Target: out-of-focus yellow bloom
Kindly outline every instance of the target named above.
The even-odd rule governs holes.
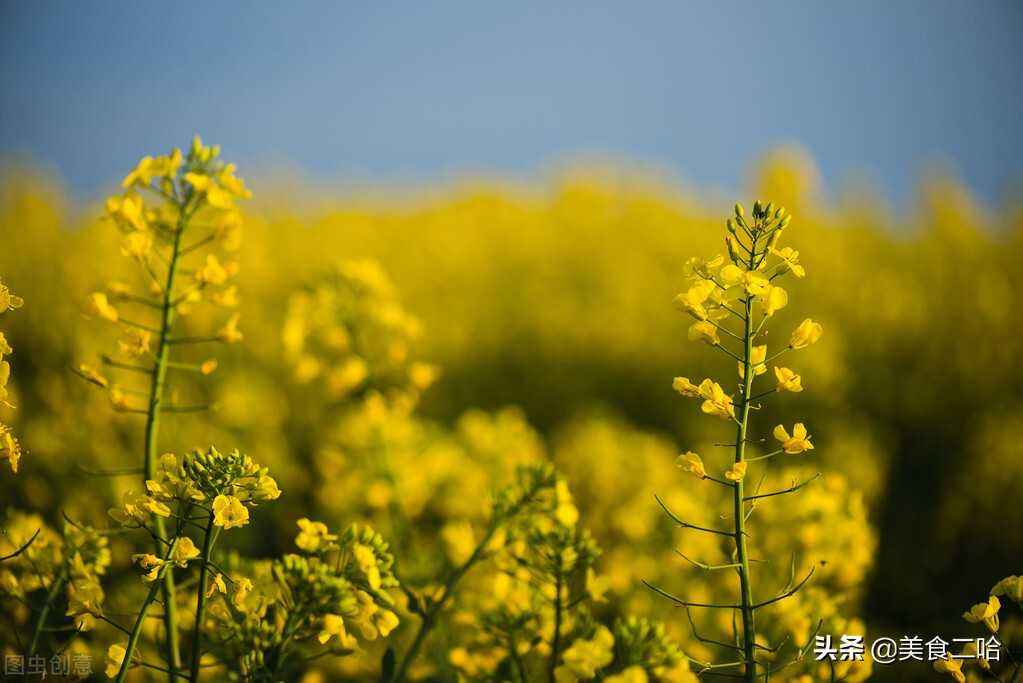
[[[204,174],[193,172],[189,172],[184,174],[183,178],[193,189],[196,194],[204,198],[209,205],[217,209],[234,210],[232,195],[217,185],[213,178]]]
[[[317,638],[321,644],[326,644],[331,638],[336,637],[338,638],[342,647],[354,649],[357,645],[355,638],[346,632],[343,616],[335,614],[325,614],[322,621],[322,626]]]
[[[0,313],[4,313],[10,310],[19,308],[24,304],[24,300],[22,298],[15,295],[9,290],[9,288],[0,281]]]
[[[207,254],[203,267],[198,270],[195,275],[196,282],[202,285],[220,285],[225,283],[228,278],[228,272],[218,259],[215,254]]]
[[[774,370],[777,380],[777,390],[781,392],[785,391],[797,393],[802,391],[801,376],[795,373],[790,369],[786,367],[779,367],[775,366]]]
[[[998,582],[991,590],[990,595],[995,596],[1004,596],[1018,603],[1023,603],[1023,576],[1009,576]]]
[[[701,457],[694,452],[690,451],[677,456],[676,465],[685,471],[689,472],[702,479],[707,476],[704,464]]]
[[[721,386],[709,379],[705,379],[700,385],[700,396],[705,399],[701,406],[701,410],[706,414],[716,416],[722,419],[734,419],[734,407],[731,396],[725,393]]]
[[[562,658],[563,663],[554,670],[557,683],[574,683],[581,679],[591,679],[595,677],[597,670],[609,665],[613,660],[614,637],[606,627],[598,626],[593,637],[589,639],[579,638],[568,648],[564,652]]]
[[[817,342],[823,333],[822,324],[814,322],[811,318],[807,318],[794,330],[791,336],[789,346],[793,349],[799,349],[804,348]]]
[[[94,292],[88,298],[86,302],[86,314],[116,323],[119,319],[119,315],[117,309],[109,303],[106,294],[99,292]]]
[[[226,595],[228,592],[227,586],[223,577],[220,573],[216,573],[212,578],[206,589],[206,597],[208,598],[217,593]]]
[[[229,194],[242,199],[248,199],[252,196],[250,191],[246,188],[243,180],[235,175],[236,169],[236,165],[232,163],[225,164],[217,176],[217,180],[220,186]]]
[[[444,542],[447,556],[453,565],[461,565],[471,556],[476,546],[476,538],[471,524],[467,521],[447,523],[441,530],[441,537]]]
[[[788,454],[798,454],[815,448],[810,441],[811,438],[806,429],[804,423],[794,423],[792,434],[790,435],[783,425],[778,425],[774,428],[773,433],[775,439],[781,442],[783,451]]]
[[[744,461],[734,463],[724,474],[725,478],[729,480],[738,482],[743,480],[746,475],[748,467],[748,463]]]
[[[991,595],[987,602],[975,604],[969,611],[963,613],[963,618],[970,623],[984,623],[990,631],[997,632],[999,627],[999,618],[998,614],[1001,606],[1000,600],[997,596]]]
[[[586,571],[585,583],[586,591],[592,601],[596,603],[603,603],[607,602],[605,595],[612,587],[612,581],[610,577],[597,575],[592,567],[588,567]]]
[[[189,561],[199,556],[200,552],[192,540],[192,539],[186,536],[181,536],[176,543],[171,558],[176,565],[181,568],[186,567]]]
[[[688,330],[688,337],[690,341],[703,341],[712,346],[720,344],[720,340],[717,329],[714,324],[705,320],[693,323]]]
[[[617,674],[604,678],[605,683],[648,683],[648,677],[646,671],[642,666],[635,665],[627,668]]]
[[[569,489],[567,482],[563,480],[559,480],[555,487],[556,508],[555,506],[554,516],[557,521],[564,526],[568,527],[572,527],[577,524],[579,517],[579,511],[574,502],[573,497]]]
[[[202,375],[210,375],[217,369],[218,365],[218,361],[215,359],[210,359],[203,362],[200,366],[199,370]]]
[[[297,547],[308,552],[317,552],[327,547],[333,542],[337,540],[338,536],[334,534],[330,534],[327,525],[321,522],[316,521],[312,521],[307,518],[302,518],[296,521],[300,530],[295,539],[295,543]]]
[[[0,462],[7,461],[13,473],[17,473],[22,453],[21,447],[19,442],[12,432],[10,428],[0,422]],[[4,393],[0,385],[0,402],[4,401],[3,400]]]
[[[128,328],[124,333],[118,343],[121,350],[124,354],[133,357],[138,357],[150,351],[151,338],[152,336],[149,331],[133,328]]]
[[[381,582],[381,577],[376,556],[372,548],[366,545],[357,542],[353,547],[353,553],[356,563],[363,574],[366,578],[367,582],[372,589],[379,589]]]
[[[238,323],[241,316],[236,313],[230,317],[225,325],[218,331],[217,336],[219,340],[230,344],[237,343],[243,340],[244,336],[238,328]]]
[[[966,678],[962,671],[962,665],[961,661],[954,659],[950,654],[946,654],[944,659],[936,660],[933,665],[935,671],[941,673],[945,673],[952,677],[958,683],[966,683]]]
[[[105,388],[109,386],[109,380],[94,369],[92,367],[82,363],[78,368],[78,374],[86,380],[98,386]]]
[[[126,654],[126,645],[114,644],[109,646],[107,651],[105,673],[110,678],[115,678],[119,673]]]
[[[212,507],[214,515],[214,524],[227,529],[244,526],[249,522],[249,511],[241,501],[235,496],[222,494],[215,497]]]
[[[106,200],[105,208],[108,215],[119,227],[133,231],[129,236],[133,234],[145,236],[148,227],[145,217],[145,207],[142,198],[134,194],[127,194],[122,197],[111,197]]]
[[[132,258],[143,260],[147,259],[152,249],[153,243],[152,238],[147,232],[134,231],[125,236],[122,242],[121,251],[122,255]]]

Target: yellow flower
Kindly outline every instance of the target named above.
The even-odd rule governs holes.
[[[785,247],[779,250],[773,248],[771,252],[782,260],[778,265],[778,273],[782,273],[790,271],[798,278],[805,277],[805,269],[798,262],[799,252],[789,247]]]
[[[777,380],[777,391],[781,392],[786,391],[797,393],[803,390],[801,383],[801,376],[796,374],[788,368],[775,366],[774,370]]]
[[[701,396],[700,391],[700,387],[691,383],[689,379],[685,377],[675,377],[672,384],[673,389],[682,395],[688,398],[698,398]]]
[[[207,254],[204,266],[197,271],[195,278],[198,283],[208,285],[220,285],[225,283],[228,278],[228,273],[217,257],[213,254]]]
[[[555,668],[555,676],[557,683],[574,683],[580,679],[591,679],[596,677],[597,670],[607,666],[613,661],[614,638],[610,631],[604,626],[598,626],[594,635],[591,639],[579,638],[568,648],[564,652],[562,659],[563,664]]]
[[[109,387],[109,380],[100,374],[90,366],[83,364],[78,366],[78,374],[85,380],[104,388]]]
[[[694,452],[689,451],[678,456],[676,460],[676,465],[685,471],[689,472],[702,479],[706,477],[706,471],[701,457]]]
[[[812,319],[806,318],[792,333],[789,346],[793,349],[800,349],[816,343],[823,333],[823,329],[820,323],[816,323]]]
[[[137,185],[145,187],[150,185],[154,176],[157,174],[157,168],[153,158],[147,155],[140,160],[135,169],[128,174],[122,181],[122,188],[129,189]]]
[[[1009,576],[998,582],[991,590],[990,595],[995,596],[1004,596],[1018,603],[1023,602],[1023,576]]]
[[[189,157],[201,163],[206,163],[220,155],[220,148],[218,144],[211,147],[204,146],[199,135],[195,135],[193,138]]]
[[[765,362],[767,351],[767,345],[759,345],[752,347],[750,357],[750,363],[754,372],[754,376],[758,376],[765,373],[767,369]],[[739,377],[744,379],[744,363],[739,362],[738,367]]]
[[[211,597],[214,593],[218,592],[225,595],[228,593],[226,584],[221,574],[218,573],[214,575],[212,580],[207,587],[206,592],[206,596],[207,598]]]
[[[296,546],[308,552],[315,552],[328,545],[333,541],[337,540],[338,536],[329,533],[328,528],[324,523],[316,521],[312,521],[307,518],[302,518],[297,521],[300,531],[295,540]]]
[[[747,472],[748,467],[748,463],[744,461],[734,463],[724,474],[725,478],[729,480],[738,482],[743,480]]]
[[[211,177],[199,173],[189,172],[184,174],[183,178],[193,189],[196,194],[205,198],[209,205],[215,208],[229,210],[234,208],[233,200],[230,194],[218,186]]]
[[[779,424],[774,428],[773,433],[774,437],[782,444],[783,451],[788,454],[798,454],[814,448],[806,429],[804,423],[795,423],[791,436],[783,426]]]
[[[230,317],[225,325],[218,331],[217,336],[219,340],[229,344],[240,342],[244,338],[242,332],[237,328],[240,315],[236,313]]]
[[[145,330],[133,328],[129,328],[124,333],[118,343],[121,350],[124,354],[133,357],[138,357],[150,351],[151,333]]]
[[[709,379],[705,379],[700,385],[700,396],[705,399],[700,408],[705,414],[712,415],[725,419],[730,419],[734,418],[734,407],[731,396],[725,393],[719,384]]]
[[[132,258],[143,260],[149,256],[153,245],[152,238],[147,232],[135,231],[126,235],[122,243],[121,250],[122,255]]]
[[[159,575],[160,569],[164,566],[165,562],[154,554],[136,554],[132,556],[132,561],[139,564],[140,568],[145,572],[143,575],[143,581],[148,583],[156,580]]]
[[[690,341],[703,341],[713,346],[720,344],[720,339],[718,335],[717,329],[713,323],[704,320],[693,323],[688,330],[688,337]]]
[[[674,301],[676,306],[685,311],[699,320],[705,320],[707,317],[707,311],[704,304],[716,286],[713,282],[707,280],[703,280],[691,286],[685,293],[677,295]]]
[[[176,542],[172,556],[172,561],[179,567],[184,568],[190,560],[194,559],[199,556],[200,552],[192,540],[192,539],[186,536],[182,536]]]
[[[113,322],[117,322],[119,318],[118,310],[110,304],[105,293],[95,292],[88,297],[86,304],[86,314]]]
[[[325,614],[322,620],[322,628],[318,635],[318,640],[321,644],[325,644],[333,637],[338,637],[340,641],[341,646],[348,649],[354,649],[357,645],[354,637],[347,633],[342,615],[332,614]]]
[[[4,334],[0,331],[0,356],[12,354],[13,350],[8,343]]]
[[[717,255],[709,260],[704,260],[697,257],[692,257],[687,260],[683,267],[683,272],[688,276],[698,276],[705,279],[710,279],[714,271],[721,267],[724,262],[724,256]]]
[[[218,361],[215,359],[210,359],[203,362],[200,366],[200,373],[204,375],[210,375],[217,369],[218,365]]]
[[[6,361],[0,360],[0,405],[5,405],[9,407],[14,407],[9,403],[7,402],[8,392],[6,386],[9,381],[11,372],[10,364]]]
[[[605,683],[648,683],[648,677],[644,667],[637,665],[633,665],[614,675],[604,678]]]
[[[556,485],[555,490],[556,506],[554,514],[555,519],[563,526],[567,527],[571,527],[575,526],[579,518],[579,513],[578,508],[574,505],[574,501],[568,486],[564,480],[559,480]]]
[[[395,613],[388,610],[378,610],[373,617],[373,623],[381,637],[386,637],[398,626],[400,622],[398,617]]]
[[[6,425],[0,424],[0,461],[7,461],[13,473],[17,473],[22,452],[20,444],[11,431]],[[0,393],[0,401],[2,401],[2,393]]]
[[[785,289],[778,286],[768,285],[763,292],[758,298],[765,316],[771,316],[777,311],[785,307],[788,302],[788,295]]]
[[[212,508],[214,513],[214,524],[222,527],[226,530],[231,528],[244,526],[249,520],[249,512],[239,499],[234,496],[224,495],[222,494],[215,497]]]
[[[0,281],[0,313],[4,313],[10,310],[19,308],[24,304],[24,300],[10,292],[9,288]]]
[[[245,577],[241,577],[234,580],[235,593],[232,597],[232,604],[239,610],[244,612],[248,610],[245,602],[254,587],[252,581]]]
[[[369,586],[374,589],[379,589],[381,584],[381,578],[376,556],[372,548],[363,544],[356,543],[353,547],[353,555],[360,570],[366,578]]]
[[[992,632],[997,632],[999,627],[999,618],[998,614],[1001,605],[998,597],[992,595],[987,602],[974,605],[971,609],[963,614],[963,618],[970,623],[979,623],[983,622]]]
[[[238,198],[247,199],[251,198],[251,192],[246,188],[243,180],[235,176],[236,166],[229,163],[223,167],[217,177],[218,182],[223,189],[230,194]]]
[[[586,572],[585,583],[586,591],[592,601],[598,603],[607,602],[605,595],[612,585],[612,581],[610,577],[606,576],[598,576],[590,566]]]
[[[946,654],[944,659],[936,660],[933,665],[935,671],[948,674],[958,683],[966,683],[966,678],[962,671],[962,665],[960,661],[952,658],[951,654]]]
[[[119,644],[114,644],[108,647],[106,658],[106,663],[105,674],[110,678],[115,678],[120,671],[126,654],[126,646]]]
[[[443,540],[448,558],[453,565],[460,565],[467,561],[474,551],[476,546],[475,534],[471,524],[467,521],[460,522],[450,522],[441,529],[441,536]]]

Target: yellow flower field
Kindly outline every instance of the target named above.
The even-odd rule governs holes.
[[[0,639],[5,655],[90,657],[93,674],[117,680],[266,681],[695,681],[727,676],[748,681],[1023,680],[1014,661],[974,658],[897,664],[815,660],[818,635],[996,637],[1014,653],[1023,645],[1023,512],[1016,501],[1023,485],[1023,342],[1016,301],[1023,287],[1023,204],[983,209],[953,179],[928,178],[911,210],[897,217],[872,195],[822,198],[813,162],[797,149],[781,149],[760,161],[743,205],[634,171],[584,166],[531,186],[482,180],[417,191],[394,187],[354,194],[284,180],[251,181],[221,150],[199,140],[144,159],[104,198],[77,203],[41,171],[11,165],[0,174]]]

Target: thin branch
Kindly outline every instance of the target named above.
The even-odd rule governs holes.
[[[818,472],[811,478],[799,484],[794,484],[790,487],[786,489],[769,493],[744,497],[744,502],[746,502],[757,499],[776,496],[794,492],[818,479],[822,474]]]
[[[3,557],[0,557],[0,563],[14,558],[26,551],[36,539],[41,532],[41,528],[36,530],[34,534],[20,547],[12,553]]]
[[[691,524],[682,520],[674,514],[655,493],[655,498],[661,507],[672,520],[684,528],[730,537],[736,535],[732,532],[724,531]]]
[[[644,580],[641,582],[650,589],[662,596],[676,603],[677,605],[685,607],[695,607],[715,609],[741,609],[742,605],[732,604],[719,604],[705,603],[687,602],[663,590]]]

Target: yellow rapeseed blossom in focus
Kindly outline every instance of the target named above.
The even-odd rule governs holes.
[[[765,316],[769,317],[786,306],[788,302],[788,293],[781,287],[768,285],[763,292],[758,298],[763,312]]]
[[[706,414],[716,416],[722,419],[734,419],[734,408],[732,397],[724,392],[721,386],[717,383],[709,379],[705,379],[699,386],[700,396],[705,399],[701,406],[701,410]]]
[[[177,541],[170,559],[180,568],[186,567],[189,561],[199,556],[200,551],[195,545],[191,538],[182,535]]]
[[[7,461],[13,473],[17,473],[20,460],[22,453],[20,443],[14,436],[10,428],[0,422],[0,461]],[[0,403],[3,399],[2,388],[0,388]]]
[[[143,581],[148,583],[154,581],[158,578],[161,569],[165,563],[162,559],[152,554],[136,554],[132,556],[132,561],[138,564],[144,572],[143,577]]]
[[[690,451],[678,456],[676,460],[676,465],[685,471],[689,472],[702,479],[707,476],[704,464],[701,457],[695,453]]]
[[[752,347],[750,358],[751,365],[754,372],[754,376],[758,376],[764,374],[767,369],[765,362],[767,351],[767,345],[758,345]],[[738,371],[740,379],[744,378],[744,363],[738,363]]]
[[[725,478],[732,481],[742,481],[746,475],[748,467],[748,463],[744,461],[733,464],[724,474]]]
[[[215,497],[212,507],[214,516],[214,524],[227,529],[244,526],[249,522],[249,511],[239,499],[234,496],[221,494]]]
[[[689,379],[685,377],[675,377],[671,386],[679,393],[688,398],[699,398],[701,395],[699,386],[691,383]]]
[[[789,346],[793,349],[799,349],[804,348],[817,342],[823,333],[823,329],[820,323],[816,323],[812,319],[807,318],[794,330],[791,336]]]
[[[779,367],[775,366],[774,370],[777,381],[776,389],[780,392],[786,391],[797,393],[802,391],[801,376],[786,367]]]
[[[975,604],[969,611],[963,613],[963,618],[970,623],[984,623],[990,631],[997,632],[999,627],[999,617],[998,615],[1001,605],[1000,601],[997,596],[991,595],[987,602]]]
[[[803,423],[795,423],[793,429],[791,436],[783,425],[777,425],[774,429],[773,434],[776,439],[781,443],[783,451],[788,454],[798,454],[808,450],[812,450],[814,447],[810,441],[810,437]]]

